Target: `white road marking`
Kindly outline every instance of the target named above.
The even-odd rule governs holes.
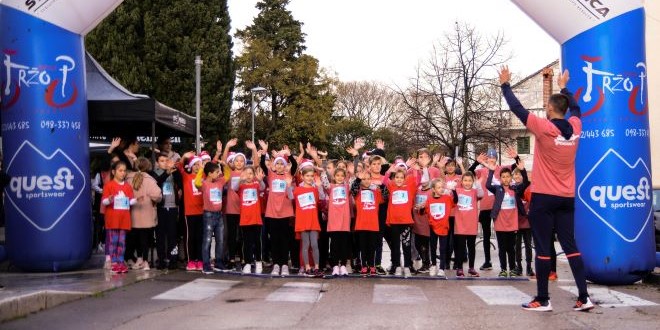
[[[605,308],[616,307],[650,306],[657,306],[657,303],[624,293],[613,290],[606,287],[589,287],[588,291],[592,301],[600,306]],[[577,286],[560,286],[561,289],[568,291],[577,296],[578,294]]]
[[[312,303],[318,302],[321,298],[321,291],[323,287],[322,283],[289,282],[288,282],[278,289],[267,296],[266,301],[277,302],[289,302]]]
[[[202,279],[197,279],[167,291],[152,298],[152,299],[163,300],[199,301],[209,299],[223,292],[228,290],[233,286],[241,282],[238,281],[220,280]]]
[[[415,304],[428,302],[428,298],[419,287],[407,285],[391,285],[378,284],[374,285],[373,298],[372,302],[379,304]]]
[[[489,305],[519,305],[525,302],[531,301],[532,297],[511,286],[468,286],[468,289]]]

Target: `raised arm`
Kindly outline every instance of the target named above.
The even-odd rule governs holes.
[[[574,98],[573,95],[566,87],[568,80],[570,79],[568,70],[564,70],[562,74],[557,78],[557,83],[560,88],[560,93],[568,98],[568,104],[570,115],[570,117],[574,117],[581,118],[581,110],[578,104]]]
[[[510,109],[521,121],[525,125],[527,124],[527,120],[529,115],[529,111],[525,109],[517,98],[514,94],[510,84],[511,74],[507,66],[503,66],[499,72],[499,80],[501,85],[501,89],[504,97]]]

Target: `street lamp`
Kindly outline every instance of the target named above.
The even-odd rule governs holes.
[[[255,87],[250,90],[251,96],[251,125],[252,141],[254,144],[255,138],[255,119],[256,105],[257,105],[254,98],[254,94],[257,93],[266,92],[267,90],[268,89],[258,86],[256,87]]]

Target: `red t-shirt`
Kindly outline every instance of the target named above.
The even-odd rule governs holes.
[[[239,185],[238,195],[240,200],[240,217],[239,226],[262,225],[261,212],[261,205],[259,195],[259,187],[260,185],[257,181],[252,183],[244,183]]]
[[[361,189],[355,197],[356,211],[356,216],[355,231],[379,231],[379,222],[378,217],[379,205],[385,202],[379,189],[374,190],[368,189]]]
[[[457,206],[455,214],[455,220],[454,233],[460,235],[477,235],[478,229],[478,215],[479,211],[477,205],[478,197],[476,188],[467,190],[462,187],[457,187],[456,191],[458,198]]]
[[[286,178],[290,175],[286,174],[279,175],[274,172],[269,171],[268,178],[268,183],[269,189],[268,200],[266,206],[266,217],[280,219],[285,218],[289,218],[294,216],[293,206],[292,202],[287,195],[287,187]]]
[[[530,113],[527,120],[527,128],[535,135],[534,159],[533,157],[534,169],[532,173],[532,192],[564,197],[575,197],[575,159],[582,127],[581,120],[577,117],[573,116],[568,119],[569,124],[573,127],[573,134],[571,138],[567,140],[561,134],[558,128],[549,120],[544,118],[540,118]]]
[[[334,232],[339,231],[346,232],[350,231],[351,218],[350,215],[350,189],[348,184],[331,184],[327,192],[328,200],[328,215],[327,232]]]
[[[238,193],[232,189],[227,189],[227,198],[225,204],[225,213],[235,215],[240,214],[240,206],[241,202]],[[243,171],[232,171],[230,175],[230,183],[229,187],[233,187],[235,182],[237,185],[240,180],[241,172]]]
[[[112,195],[113,199],[110,204],[106,206],[105,213],[105,229],[116,229],[131,230],[130,200],[134,198],[133,190],[130,184],[126,181],[122,184],[121,184],[114,180],[112,180],[105,184],[103,189],[102,200],[108,199]]]
[[[295,219],[295,232],[310,231],[321,231],[318,217],[318,209],[319,195],[317,187],[304,187],[298,186],[293,191],[295,206],[296,204]]]
[[[442,195],[438,197],[433,196],[433,193],[430,193],[427,200],[425,210],[428,215],[429,223],[430,227],[436,235],[443,236],[448,235],[449,227],[449,217],[454,206],[453,197],[448,195]]]
[[[525,209],[525,215],[522,215],[518,214],[518,228],[521,229],[527,229],[531,228],[527,214],[529,214],[529,203],[531,199],[531,188],[529,187],[528,186],[524,193],[522,200],[523,205]]]
[[[202,191],[195,186],[196,173],[189,173],[182,169],[179,170],[182,176],[184,199],[184,213],[186,216],[199,215],[203,215],[204,206],[203,195]]]
[[[407,176],[404,184],[400,187],[395,184],[394,181],[389,182],[387,186],[389,191],[389,198],[386,225],[410,225],[414,224],[412,217],[412,210],[417,188],[416,178],[412,176]]]
[[[222,210],[223,192],[223,188],[226,183],[223,176],[217,178],[214,182],[207,178],[202,182],[203,202],[203,207],[204,211],[215,212],[219,212]]]
[[[515,192],[507,187],[503,187],[505,194],[502,203],[500,211],[497,218],[494,222],[494,227],[495,231],[504,232],[510,232],[518,230],[518,214],[517,205],[515,197]]]

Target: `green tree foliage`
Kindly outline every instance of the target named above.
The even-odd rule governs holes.
[[[327,149],[331,141],[330,126],[331,128],[334,99],[331,91],[334,81],[326,75],[320,67],[317,59],[304,53],[305,36],[301,29],[302,23],[294,19],[287,7],[289,0],[264,0],[255,5],[260,11],[253,24],[236,33],[243,46],[243,52],[237,59],[238,86],[241,91],[237,98],[244,104],[235,114],[235,135],[241,139],[249,139],[251,134],[251,89],[258,86],[268,89],[265,95],[254,96],[258,101],[255,123],[256,138],[265,139],[278,146],[283,144],[296,145],[298,141],[313,143],[322,149]]]
[[[126,0],[92,32],[86,38],[86,48],[112,76],[133,92],[146,94],[172,107],[195,115],[195,55],[200,55],[203,61],[201,80],[201,131],[205,139],[212,141],[218,138],[226,139],[230,129],[229,123],[235,76],[232,49],[233,42],[229,34],[230,22],[226,0],[217,1],[181,0],[176,1],[154,0]]]

